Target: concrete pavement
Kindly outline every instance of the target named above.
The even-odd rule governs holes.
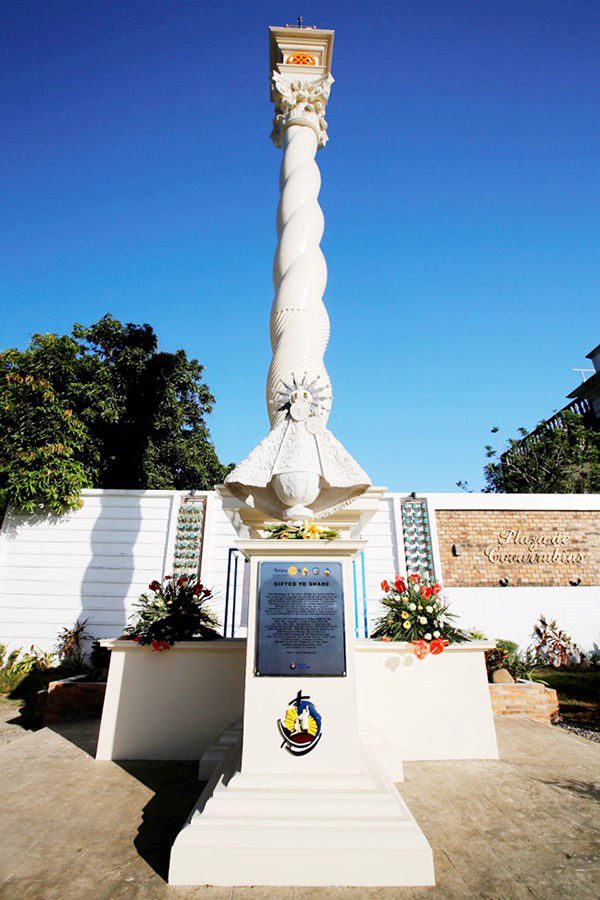
[[[600,832],[598,815],[600,746],[575,735],[525,720],[496,720],[502,760],[477,762],[406,763],[406,782],[398,787],[434,848],[438,887],[426,889],[377,888],[169,888],[166,884],[170,846],[199,794],[195,763],[132,762],[119,764],[92,759],[97,722],[63,726],[60,733],[47,729],[23,735],[0,748],[0,899],[69,898],[237,898],[374,898],[430,896],[444,898],[596,898],[600,893]]]

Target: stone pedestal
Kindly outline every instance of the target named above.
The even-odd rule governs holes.
[[[238,546],[251,562],[248,636],[243,732],[230,729],[201,762],[201,771],[206,774],[208,762],[216,767],[194,811],[172,847],[169,880],[173,885],[434,885],[432,853],[428,843],[379,760],[386,749],[378,737],[359,727],[352,632],[352,561],[365,545],[361,540],[317,541],[239,540]],[[345,625],[346,674],[330,677],[294,675],[266,677],[256,672],[257,607],[260,563],[276,560],[289,564],[310,562],[319,571],[334,561],[342,564]],[[285,750],[277,724],[298,689],[311,698],[322,718],[322,738],[307,755],[297,756]]]
[[[243,774],[264,774],[297,777],[302,781],[305,775],[358,774],[361,768],[359,746],[355,657],[350,639],[353,621],[352,560],[366,546],[366,541],[295,541],[249,540],[236,542],[238,547],[250,561],[250,592],[246,664],[242,769]],[[260,563],[269,561],[278,561],[297,569],[308,561],[310,568],[322,570],[328,562],[338,562],[342,565],[345,627],[343,636],[347,673],[340,677],[316,677],[290,673],[283,677],[263,676],[256,673],[257,622],[257,593]],[[313,751],[298,758],[281,749],[281,740],[276,727],[288,704],[298,690],[311,697],[323,720],[323,738]],[[301,584],[302,579],[300,571],[294,578]]]

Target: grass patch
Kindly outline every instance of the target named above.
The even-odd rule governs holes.
[[[600,730],[600,667],[595,667],[591,669],[557,669],[549,667],[535,670],[532,676],[534,680],[544,682],[557,691],[561,716],[565,723],[574,726]]]

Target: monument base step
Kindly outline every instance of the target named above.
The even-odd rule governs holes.
[[[369,746],[363,742],[361,755],[362,771],[355,775],[305,776],[301,778],[240,773],[241,732],[236,728],[229,730],[217,753],[211,748],[211,759],[220,758],[194,810],[174,843],[171,854],[169,882],[174,885],[380,886],[427,886],[435,884],[431,847],[393,784]]]

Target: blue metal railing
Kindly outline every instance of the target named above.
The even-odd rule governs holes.
[[[224,638],[228,636],[228,627],[230,632],[229,637],[235,637],[236,621],[236,613],[238,586],[238,569],[241,556],[237,548],[230,548],[228,552],[227,574],[226,583],[223,634]],[[229,620],[231,613],[231,622]]]
[[[355,630],[355,635],[357,638],[369,636],[369,631],[367,605],[368,602],[366,584],[366,569],[364,551],[361,552],[359,560],[353,560],[353,578],[354,600]],[[359,596],[358,581],[359,583],[359,565],[360,567],[360,583],[362,596]],[[362,602],[362,612],[359,610]]]

